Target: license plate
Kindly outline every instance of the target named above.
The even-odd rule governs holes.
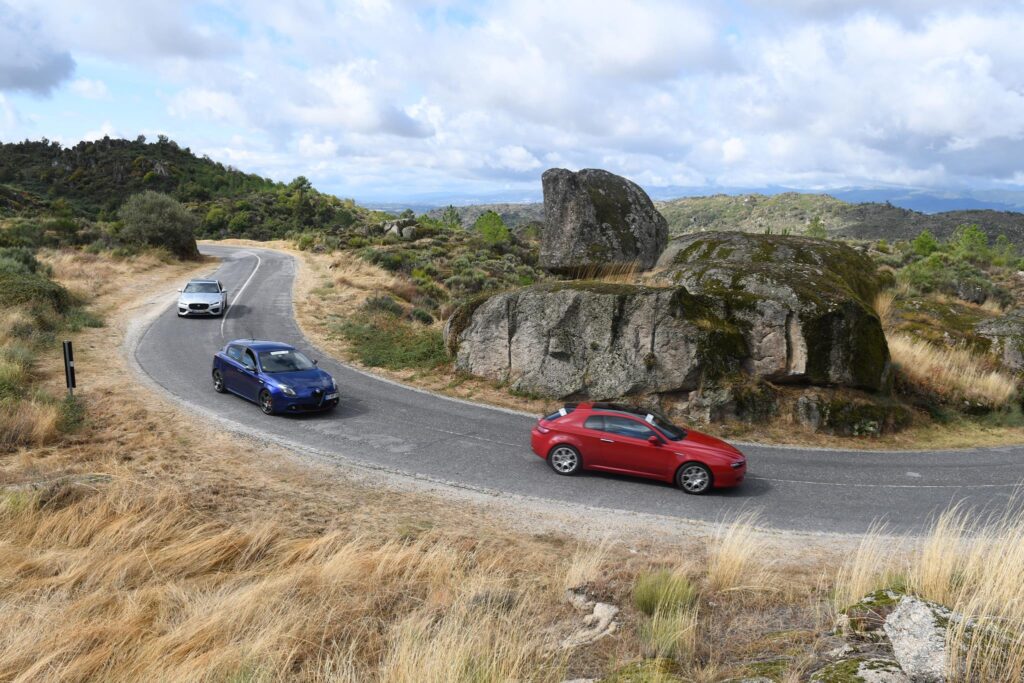
[[[324,396],[325,400],[333,400],[338,398],[340,394],[336,393],[331,393]]]

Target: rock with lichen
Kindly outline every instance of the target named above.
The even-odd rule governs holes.
[[[539,262],[541,267],[550,272],[575,276],[582,274],[592,275],[623,270],[646,270],[654,266],[668,241],[667,223],[642,188],[627,179],[600,169],[586,169],[576,172],[558,168],[546,171],[542,177],[544,200],[544,223],[541,235]]]

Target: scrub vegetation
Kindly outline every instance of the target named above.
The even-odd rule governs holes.
[[[59,393],[43,390],[35,386],[41,357],[56,346],[59,334],[75,332],[86,326],[101,326],[103,321],[83,309],[80,299],[52,279],[52,268],[38,260],[32,251],[21,248],[0,248],[0,290],[4,293],[5,309],[0,318],[0,453],[10,452],[22,446],[47,444],[76,429],[81,420],[79,403],[69,398],[61,398]]]

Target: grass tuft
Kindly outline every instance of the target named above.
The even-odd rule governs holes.
[[[699,596],[698,591],[685,575],[666,570],[642,574],[637,577],[633,590],[633,600],[636,607],[642,612],[650,616],[660,611],[664,612],[689,608],[697,602]]]

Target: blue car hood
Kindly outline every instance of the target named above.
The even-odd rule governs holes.
[[[317,368],[312,369],[299,371],[279,373],[265,373],[267,377],[277,383],[281,383],[289,385],[296,389],[301,388],[315,389],[320,388],[331,388],[331,376],[326,372]]]

